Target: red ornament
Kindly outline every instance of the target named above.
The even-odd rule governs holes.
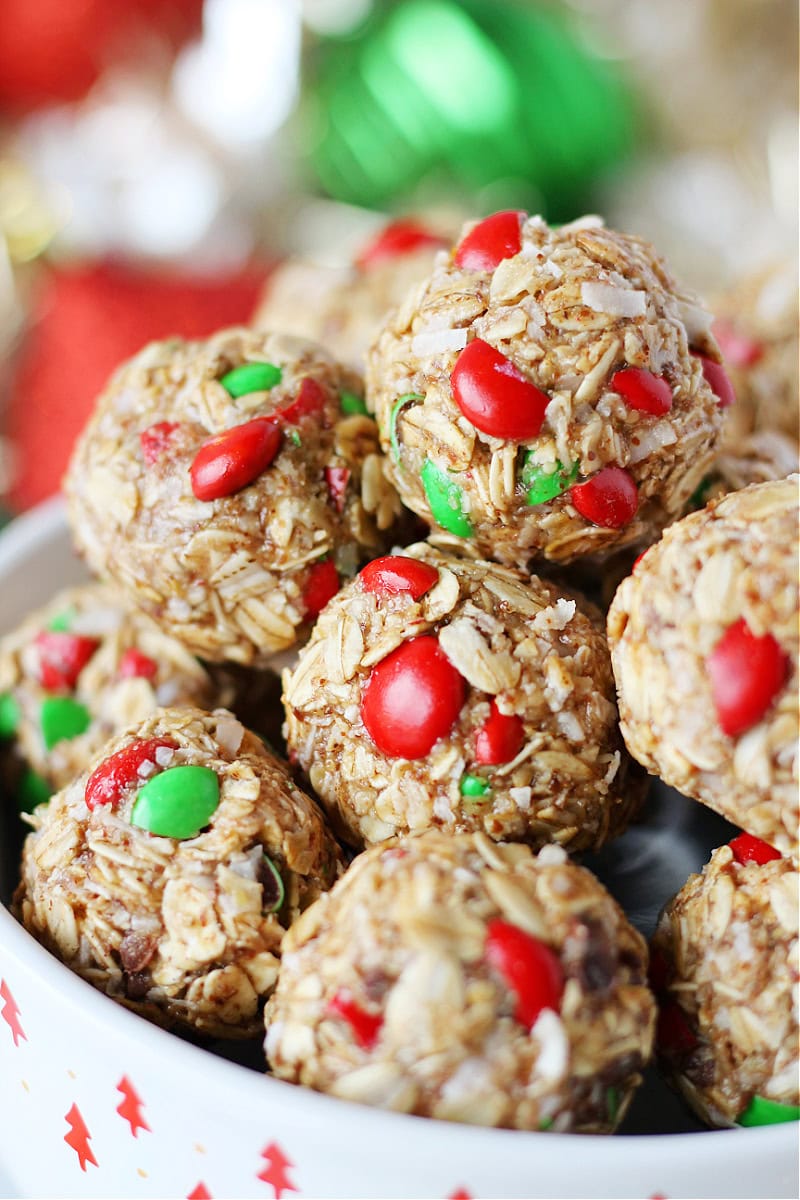
[[[358,1004],[347,989],[339,989],[326,1006],[326,1011],[340,1017],[349,1024],[356,1042],[365,1050],[371,1050],[376,1044],[383,1022],[383,1014],[370,1013]]]
[[[77,1154],[81,1170],[86,1171],[87,1162],[98,1167],[97,1161],[89,1144],[91,1136],[77,1105],[73,1103],[65,1118],[70,1128],[69,1133],[64,1135],[64,1140]]]
[[[147,466],[153,466],[167,449],[173,433],[180,427],[179,423],[164,421],[153,424],[142,431],[139,436],[143,457]]]
[[[756,636],[751,632],[743,617],[726,629],[706,660],[706,667],[710,678],[712,695],[720,728],[728,736],[737,737],[762,720],[785,683],[790,669],[789,660],[771,633]]]
[[[638,490],[634,480],[627,470],[617,466],[607,466],[581,484],[574,484],[570,490],[571,501],[578,513],[594,524],[608,528],[622,528],[630,522],[638,509]]]
[[[408,556],[398,555],[390,555],[377,558],[366,565],[359,574],[359,578],[365,591],[384,597],[405,593],[410,594],[414,600],[418,600],[438,582],[439,576],[438,570],[430,564]]]
[[[504,980],[517,997],[515,1019],[530,1031],[541,1012],[545,1008],[558,1012],[564,987],[563,974],[559,959],[548,946],[519,927],[500,919],[492,919],[487,924],[484,952],[487,962]]]
[[[672,1057],[682,1057],[690,1053],[698,1044],[696,1036],[689,1024],[685,1012],[675,1000],[669,999],[659,1007],[656,1034],[656,1042],[660,1051]]]
[[[187,1194],[187,1200],[212,1200],[212,1194],[203,1182],[199,1181],[193,1190]]]
[[[629,408],[659,416],[669,412],[672,406],[672,389],[665,379],[644,368],[626,368],[616,372],[611,378],[610,385],[612,390],[622,396]]]
[[[274,1200],[280,1200],[285,1191],[297,1192],[297,1187],[289,1180],[288,1169],[295,1167],[291,1160],[286,1157],[277,1143],[272,1142],[262,1150],[261,1157],[265,1159],[266,1165],[256,1177],[272,1187]]]
[[[85,800],[87,807],[92,810],[99,806],[108,804],[113,805],[118,802],[124,790],[132,785],[143,782],[148,776],[140,774],[140,768],[149,763],[156,767],[156,751],[160,748],[177,749],[177,743],[168,737],[156,738],[134,741],[104,760],[89,777],[86,785]]]
[[[49,691],[68,691],[73,689],[81,672],[94,654],[100,644],[98,639],[62,631],[44,630],[37,635],[34,644],[38,650],[39,660],[39,679],[43,687]]]
[[[361,250],[356,259],[356,266],[362,270],[380,263],[411,253],[424,246],[445,245],[445,240],[414,219],[407,218],[395,221],[387,225]]]
[[[303,602],[306,619],[316,618],[328,602],[338,591],[340,587],[339,575],[332,559],[326,559],[312,565],[307,576],[303,592]]]
[[[702,354],[695,354],[700,359],[704,376],[707,382],[717,397],[720,408],[725,408],[735,403],[736,396],[733,386],[722,365]]]
[[[115,1110],[129,1125],[132,1136],[137,1137],[140,1129],[150,1132],[150,1128],[142,1114],[142,1101],[133,1085],[124,1074],[115,1088],[124,1097]]]
[[[231,495],[252,483],[272,462],[278,450],[281,439],[280,429],[272,419],[257,418],[241,425],[235,426],[205,441],[196,455],[190,469],[193,494],[201,501],[209,501]]]
[[[524,741],[524,726],[520,717],[515,714],[508,715],[501,713],[497,706],[496,701],[492,699],[488,718],[477,732],[475,740],[475,762],[484,765],[495,765],[508,762],[514,758],[520,750]]]
[[[476,429],[491,436],[516,441],[525,441],[538,437],[550,397],[531,383],[511,361],[492,346],[480,339],[474,339],[461,351],[451,374],[451,388],[453,397],[459,409]]]
[[[733,367],[742,369],[752,366],[763,357],[765,350],[763,343],[734,328],[731,324],[722,319],[717,319],[712,326],[712,330],[720,348],[724,360],[730,363]]]
[[[782,857],[780,852],[764,841],[747,833],[742,833],[730,841],[729,845],[737,861],[741,864],[753,863],[762,865]]]
[[[135,646],[125,650],[121,656],[118,670],[119,678],[127,678],[142,677],[151,680],[155,678],[158,672],[158,665],[155,660],[141,652]]]
[[[345,467],[327,467],[324,472],[324,476],[330,499],[337,511],[342,514],[344,508],[346,491],[351,474],[350,470]]]
[[[458,716],[464,701],[466,689],[465,680],[443,653],[435,636],[427,635],[407,640],[375,665],[362,690],[361,716],[368,733],[379,750],[390,757],[417,759],[427,755],[437,740],[449,733]]]
[[[283,407],[276,410],[272,415],[271,420],[280,421],[285,424],[295,424],[304,417],[309,416],[318,417],[324,410],[328,395],[325,389],[314,379],[306,376],[302,381],[295,398]]]
[[[474,226],[462,239],[456,249],[454,259],[455,265],[461,269],[473,271],[492,271],[505,259],[519,253],[521,249],[521,223],[528,215],[522,210],[504,210],[489,216]]]
[[[19,1020],[20,1014],[19,1009],[13,996],[4,979],[0,979],[0,998],[4,1002],[0,1010],[0,1016],[10,1028],[15,1047],[19,1045],[20,1040],[28,1040]]]

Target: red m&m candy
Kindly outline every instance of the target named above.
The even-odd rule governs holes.
[[[356,1041],[364,1050],[371,1050],[377,1041],[383,1022],[383,1015],[369,1012],[358,1004],[352,997],[348,990],[339,988],[328,1004],[326,1011],[343,1019],[350,1027]]]
[[[474,339],[461,351],[451,375],[451,386],[453,397],[460,410],[476,429],[491,436],[510,440],[523,441],[538,437],[550,397],[529,381],[510,360],[482,339]]]
[[[38,669],[41,684],[47,691],[61,691],[73,689],[81,672],[96,651],[100,643],[97,639],[64,631],[44,630],[37,635],[34,643],[39,655]]]
[[[720,408],[727,407],[735,403],[735,393],[733,386],[722,365],[707,356],[696,354],[700,360],[704,376],[707,382],[717,397]]]
[[[195,497],[204,502],[231,495],[252,483],[273,460],[279,448],[281,437],[280,429],[274,421],[266,418],[258,418],[219,433],[202,444],[190,468],[192,488]]]
[[[153,424],[141,432],[139,436],[143,457],[146,465],[153,466],[166,451],[173,434],[180,426],[176,422],[161,421]]]
[[[398,555],[390,555],[374,559],[363,568],[359,575],[364,590],[381,596],[387,596],[408,593],[417,601],[439,581],[439,571],[430,564],[408,556]]]
[[[710,678],[712,695],[720,727],[729,737],[737,737],[748,730],[762,719],[785,684],[789,670],[789,660],[772,634],[754,635],[741,617],[726,630],[706,660],[706,668]]]
[[[339,575],[332,559],[326,559],[311,565],[303,590],[303,601],[306,618],[316,618],[331,598],[338,592],[340,585]]]
[[[157,751],[162,748],[177,749],[177,743],[169,738],[164,737],[134,741],[104,760],[89,777],[85,791],[85,802],[90,811],[99,806],[116,804],[126,789],[142,783],[157,769]]]
[[[542,1010],[546,1008],[558,1012],[564,987],[563,973],[559,959],[548,946],[519,927],[500,919],[488,921],[484,952],[487,961],[504,980],[517,997],[515,1016],[517,1021],[528,1029],[532,1028]]]
[[[586,519],[597,525],[608,528],[621,528],[628,524],[636,513],[638,506],[638,489],[632,476],[623,468],[616,466],[609,466],[602,469],[583,483],[574,485],[570,490],[570,498],[576,510]]]
[[[379,232],[377,236],[364,247],[356,259],[356,265],[363,269],[391,259],[408,254],[424,246],[444,245],[444,240],[414,219],[406,218],[392,222]]]
[[[368,733],[379,750],[392,757],[415,759],[426,756],[438,739],[449,733],[458,716],[464,701],[466,689],[465,680],[444,654],[435,636],[429,635],[407,640],[375,665],[363,688],[361,703],[361,716]]]
[[[753,863],[762,865],[782,857],[780,853],[763,840],[746,833],[742,833],[728,843],[738,863],[742,864]]]
[[[522,747],[524,740],[524,727],[521,718],[515,714],[502,714],[497,706],[496,701],[492,699],[489,716],[477,733],[475,741],[475,762],[485,765],[495,765],[511,761]]]
[[[456,249],[454,259],[456,266],[466,270],[479,271],[492,271],[506,258],[514,256],[521,251],[521,222],[526,218],[526,212],[517,210],[506,210],[493,214],[476,224],[461,240]]]
[[[610,381],[610,388],[624,398],[627,407],[653,415],[663,415],[672,409],[672,389],[665,379],[644,368],[626,368],[615,372]]]

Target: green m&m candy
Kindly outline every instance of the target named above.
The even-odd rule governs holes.
[[[526,492],[527,504],[534,505],[544,503],[558,496],[574,483],[578,475],[578,462],[565,467],[558,459],[551,468],[534,462],[528,453],[521,474],[521,480]]]
[[[277,366],[268,362],[254,362],[243,364],[231,370],[221,378],[220,382],[230,395],[234,398],[254,392],[269,390],[278,384],[282,378],[282,370]]]
[[[1,693],[0,698],[0,739],[8,739],[14,736],[20,721],[21,711],[18,702],[11,693]]]
[[[368,415],[368,411],[364,399],[354,393],[347,391],[342,391],[339,396],[339,400],[341,412],[345,415]]]
[[[421,476],[423,486],[434,520],[443,528],[459,537],[470,538],[474,532],[472,524],[464,509],[464,495],[462,489],[434,464],[430,459],[426,459],[422,467]]]
[[[467,773],[463,775],[460,781],[459,788],[460,794],[467,799],[474,800],[486,797],[491,794],[491,788],[487,781],[479,776]]]
[[[73,739],[86,731],[91,723],[91,715],[84,705],[68,696],[48,696],[42,703],[39,716],[43,739],[47,750],[49,750],[60,741]]]
[[[736,1123],[741,1126],[750,1127],[769,1125],[800,1120],[800,1106],[781,1103],[756,1095],[752,1099],[745,1110],[738,1117]]]
[[[216,773],[209,768],[193,765],[180,765],[166,770],[152,777],[139,791],[131,812],[131,824],[156,835],[182,840],[195,837],[206,826],[219,804],[219,782]]]
[[[30,768],[26,768],[18,784],[16,796],[19,813],[31,813],[38,805],[47,802],[53,793],[53,789],[46,779]]]
[[[48,622],[47,629],[52,632],[69,632],[77,614],[74,608],[69,608],[58,613]]]

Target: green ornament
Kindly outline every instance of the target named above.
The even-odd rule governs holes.
[[[7,692],[0,694],[0,739],[9,739],[13,737],[18,727],[21,716],[21,711],[18,703],[13,694]]]
[[[526,500],[529,505],[537,505],[553,499],[562,493],[574,483],[578,476],[578,462],[566,467],[557,459],[552,472],[533,461],[531,453],[528,452],[521,474],[521,481],[526,490]]]
[[[756,1095],[752,1099],[745,1110],[737,1119],[736,1124],[745,1127],[751,1127],[775,1124],[800,1120],[800,1106],[781,1103]]]
[[[269,857],[265,853],[262,859],[266,873],[269,877],[266,884],[262,884],[265,894],[272,902],[263,908],[264,913],[273,913],[279,911],[285,900],[285,888],[282,878],[278,869]]]
[[[463,775],[460,781],[459,788],[460,794],[467,799],[473,799],[484,798],[491,794],[491,788],[487,781],[479,776],[467,773]]]
[[[222,385],[233,398],[257,391],[269,390],[278,384],[282,378],[282,370],[277,366],[268,362],[259,363],[253,362],[243,364],[231,370],[219,380]]]
[[[364,399],[354,393],[346,391],[341,391],[339,398],[341,412],[346,415],[368,415],[368,411]]]
[[[45,779],[30,768],[26,768],[19,782],[17,792],[17,804],[20,813],[31,813],[40,804],[47,802],[53,793],[53,789]]]
[[[334,36],[320,39],[306,63],[306,90],[299,125],[299,140],[324,191],[338,201],[380,210],[409,208],[422,195],[430,199],[461,197],[476,215],[505,207],[526,207],[554,221],[568,220],[585,211],[593,183],[630,156],[640,135],[633,97],[616,63],[589,47],[571,5],[535,3],[521,0],[374,0],[368,18]]]
[[[69,608],[58,613],[48,622],[47,629],[54,632],[68,632],[71,628],[77,613],[74,608]]]
[[[60,741],[73,739],[86,731],[91,723],[91,715],[84,705],[68,696],[48,696],[42,703],[39,716],[45,746],[49,750]]]
[[[407,393],[400,396],[394,403],[391,411],[389,428],[391,449],[395,463],[400,467],[400,449],[397,434],[397,422],[401,411],[406,405],[419,403],[424,400],[424,396],[414,393]]]
[[[473,535],[473,527],[464,510],[464,497],[462,489],[434,464],[431,460],[426,458],[421,471],[422,484],[434,519],[441,527],[459,537],[468,538]]]
[[[193,765],[181,765],[166,770],[152,777],[139,791],[131,812],[131,824],[156,835],[182,840],[195,837],[206,826],[219,804],[219,782],[216,773],[209,768]]]

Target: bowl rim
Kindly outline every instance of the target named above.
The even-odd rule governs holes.
[[[77,1010],[80,1020],[114,1038],[142,1044],[161,1061],[166,1056],[187,1075],[197,1075],[216,1097],[230,1097],[236,1108],[244,1102],[252,1113],[264,1106],[277,1106],[300,1121],[321,1127],[344,1121],[357,1127],[360,1136],[440,1153],[463,1148],[464,1137],[499,1154],[534,1153],[536,1148],[590,1154],[598,1169],[611,1166],[623,1143],[629,1164],[656,1167],[661,1160],[690,1151],[693,1163],[711,1171],[729,1169],[734,1146],[741,1152],[746,1137],[748,1154],[790,1155],[800,1129],[795,1122],[753,1128],[715,1129],[687,1132],[619,1135],[556,1133],[483,1127],[388,1111],[339,1099],[230,1061],[201,1046],[191,1044],[120,1005],[90,985],[37,942],[0,901],[0,943],[5,958],[14,960],[55,996],[59,1008]],[[0,578],[66,529],[66,504],[58,494],[15,518],[0,534]]]

